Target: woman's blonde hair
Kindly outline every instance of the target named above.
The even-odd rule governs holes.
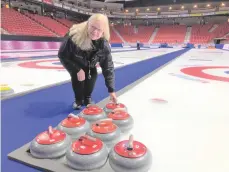
[[[83,50],[88,50],[92,49],[92,41],[89,37],[88,32],[88,23],[90,23],[93,21],[101,21],[104,23],[104,27],[103,38],[107,40],[108,42],[110,39],[110,34],[109,21],[107,16],[102,14],[94,14],[86,21],[78,24],[74,24],[70,29],[69,35],[71,36],[73,41],[77,46]]]

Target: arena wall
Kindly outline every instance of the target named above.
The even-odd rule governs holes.
[[[59,48],[64,38],[43,37],[24,36],[8,35],[2,35],[1,44],[1,51],[2,53],[7,52],[12,52],[12,53],[16,52],[29,51],[27,52],[38,51],[58,51]],[[187,43],[188,44],[170,44],[165,43],[161,44],[140,44],[140,47],[155,48],[187,48],[208,49],[222,49],[229,50],[229,44],[203,44],[205,45],[195,44],[195,45]],[[122,48],[127,46],[121,43],[112,43],[111,46],[113,48]],[[2,55],[0,60],[5,59],[9,57],[6,56]],[[130,44],[129,47],[135,48],[137,46],[134,44]]]

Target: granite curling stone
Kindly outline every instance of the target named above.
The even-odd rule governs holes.
[[[113,111],[113,110],[117,108],[121,108],[125,110],[126,112],[127,110],[127,108],[124,104],[120,103],[115,103],[111,102],[107,104],[106,105],[103,109],[104,110],[106,114],[108,114]]]
[[[83,135],[85,136],[82,136],[77,140],[73,142],[71,148],[67,151],[66,156],[66,164],[73,169],[85,171],[88,170],[98,169],[104,166],[107,162],[109,153],[106,146],[100,139],[96,138],[87,135]]]
[[[106,115],[102,108],[101,108],[98,106],[94,104],[90,104],[78,115],[80,116],[87,120],[90,123],[94,122],[98,120],[106,118]]]
[[[106,118],[108,119],[104,119],[94,122],[96,123],[91,124],[91,130],[86,133],[90,136],[101,139],[106,145],[108,149],[109,149],[120,140],[121,135],[121,131],[117,125],[113,123],[111,118]]]
[[[82,117],[75,115],[71,113],[70,113],[67,118],[62,121],[58,124],[57,129],[63,131],[69,135],[72,139],[73,140],[77,139],[81,136],[85,134],[86,132],[90,130],[90,126],[89,122]]]
[[[145,145],[140,142],[136,141],[133,140],[133,136],[131,135],[130,134],[129,140],[125,140],[120,142],[116,144],[112,150],[110,151],[109,158],[109,163],[112,169],[116,172],[146,172],[150,170],[152,163],[152,156],[150,151]]]
[[[128,132],[132,129],[134,125],[134,121],[131,115],[126,111],[124,110],[126,109],[121,108],[117,108],[115,109],[107,115],[107,117],[112,119],[113,123],[117,125],[120,129],[122,133]]]
[[[1,97],[6,97],[12,95],[14,92],[14,90],[7,85],[1,85],[0,88],[1,93]]]
[[[37,158],[48,159],[57,158],[62,156],[65,155],[66,152],[68,148],[71,144],[71,138],[65,132],[58,130],[54,129],[50,126],[49,125],[48,131],[45,131],[41,133],[36,137],[33,139],[30,145],[30,152],[33,157]]]

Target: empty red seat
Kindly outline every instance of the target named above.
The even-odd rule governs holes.
[[[183,43],[184,41],[187,29],[185,25],[161,25],[153,41],[151,42],[156,43]]]
[[[1,27],[11,34],[22,35],[42,36],[48,36],[52,37],[56,36],[54,33],[40,25],[34,21],[22,14],[15,10],[6,8],[2,8],[1,11],[2,12],[1,19],[2,22]]]

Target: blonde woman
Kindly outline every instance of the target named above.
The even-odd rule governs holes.
[[[110,34],[109,23],[108,19],[105,15],[101,14],[94,14],[85,22],[78,24],[73,25],[66,36],[66,38],[59,49],[58,56],[61,62],[71,76],[72,86],[75,96],[75,100],[73,104],[73,109],[80,109],[83,105],[87,105],[92,103],[91,94],[92,94],[97,77],[97,71],[96,64],[99,63],[102,69],[102,72],[105,79],[105,84],[107,88],[110,95],[111,100],[116,103],[117,99],[115,92],[115,88],[114,83],[115,79],[114,70],[114,65],[112,60],[111,51],[109,43]]]

